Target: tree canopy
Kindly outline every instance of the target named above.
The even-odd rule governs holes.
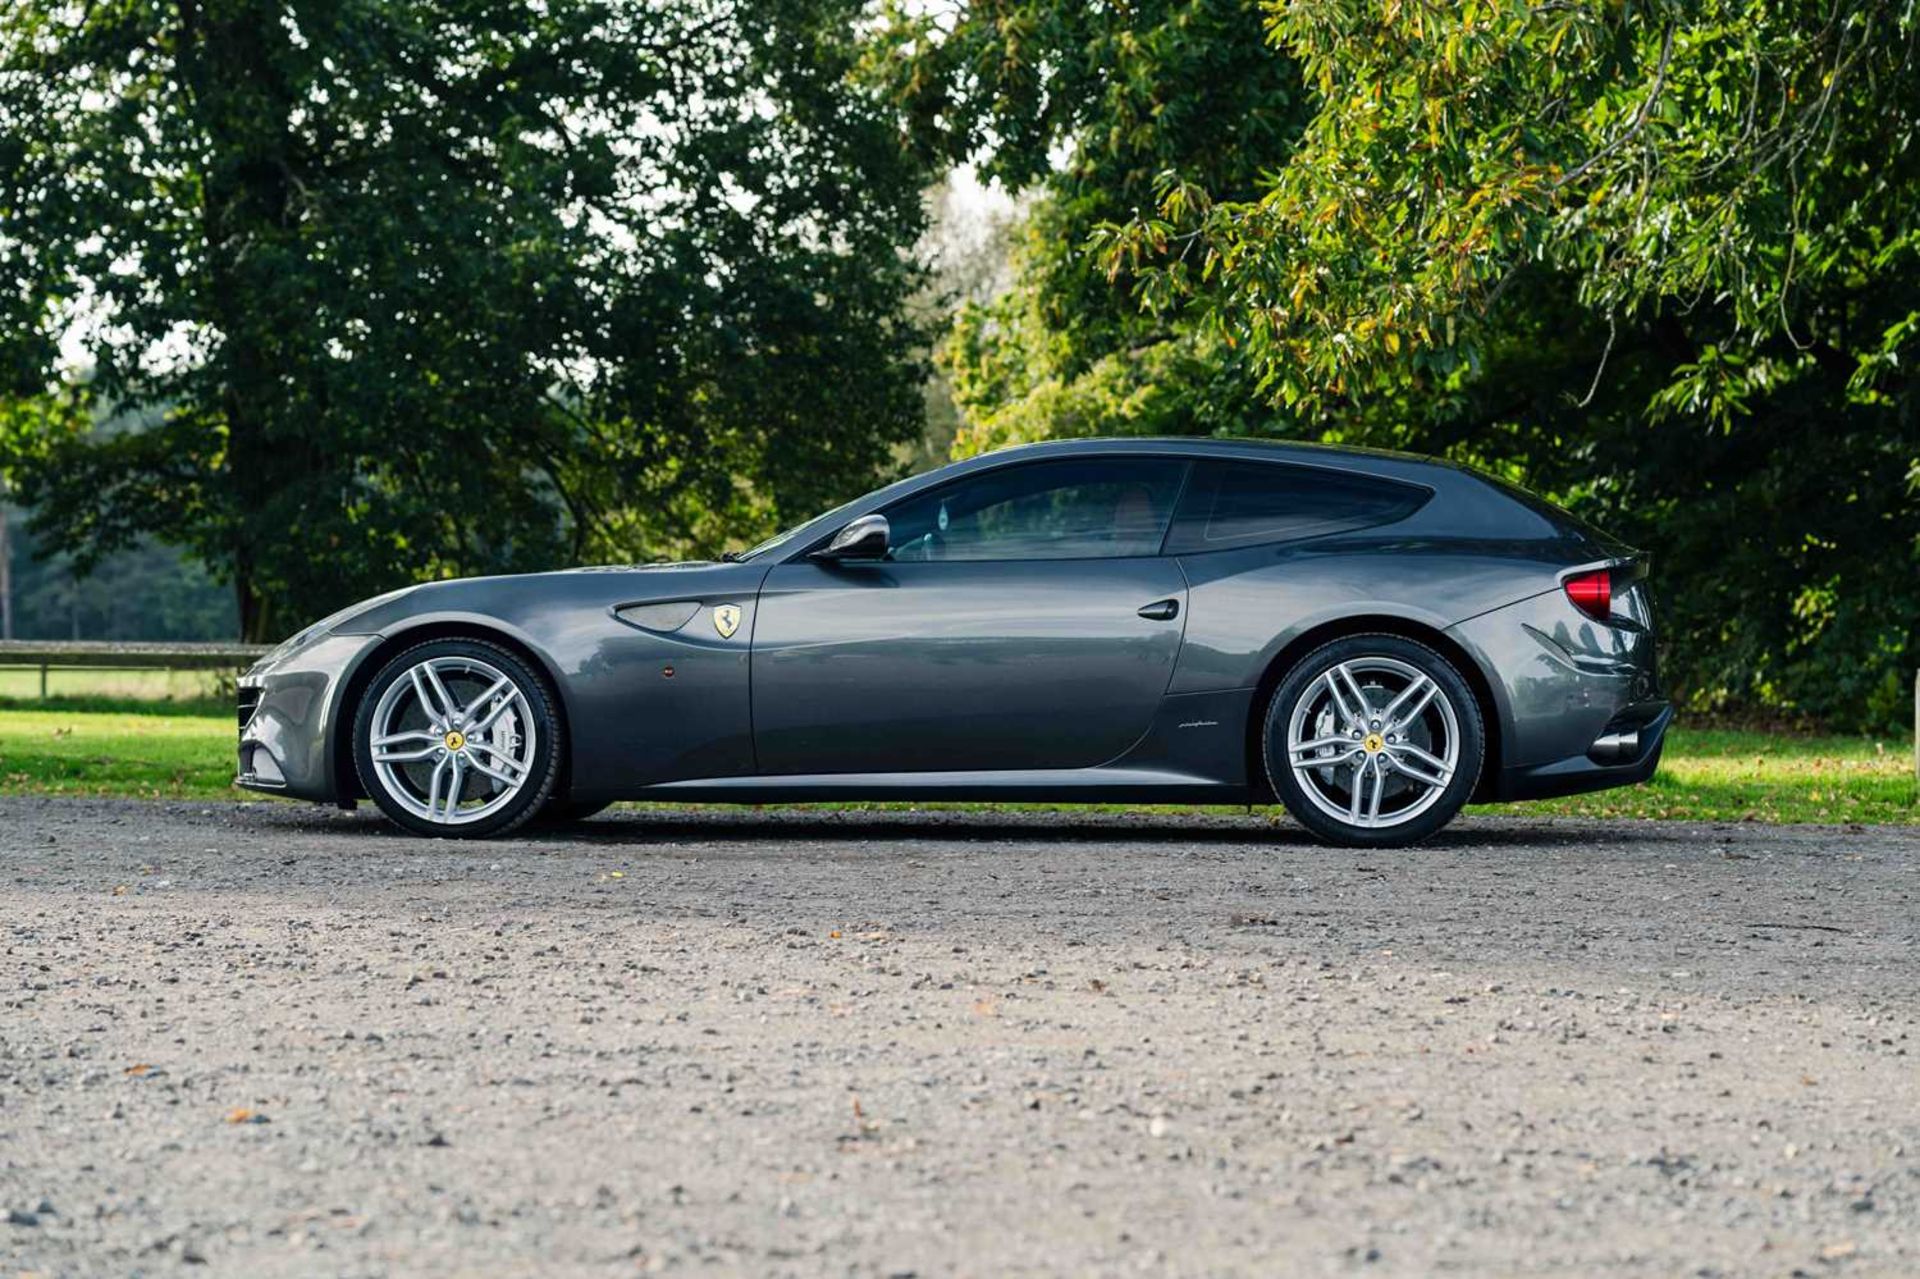
[[[641,6],[613,0],[330,0],[290,7],[258,0],[137,0],[98,7],[20,0],[0,27],[0,396],[39,407],[10,460],[43,538],[88,559],[149,534],[183,545],[234,586],[247,638],[271,637],[342,602],[409,579],[673,551],[809,510],[868,481],[918,429],[921,333],[904,308],[923,276],[909,251],[922,229],[921,166],[904,150],[891,108],[857,83],[857,0],[739,0]]]
[[[1036,437],[1121,431],[1247,433],[1270,417],[1237,355],[1212,333],[1141,313],[1130,294],[1131,274],[1115,283],[1086,247],[1098,227],[1153,210],[1159,178],[1175,165],[1221,192],[1252,199],[1265,171],[1282,160],[1311,115],[1312,99],[1290,61],[1263,47],[1250,0],[1147,0],[1122,6],[1017,0],[928,12],[921,6],[893,14],[873,60],[932,163],[977,159],[984,174],[1015,189],[1038,188],[1017,246],[1017,285],[992,302],[960,308],[944,362],[967,420],[956,445],[963,454]]]
[[[1318,108],[1298,146],[1254,199],[1239,199],[1171,165],[1162,175],[1158,214],[1103,229],[1110,271],[1151,263],[1148,307],[1200,299],[1288,402],[1345,394],[1356,375],[1383,366],[1446,372],[1473,353],[1521,272],[1538,263],[1572,274],[1585,309],[1618,322],[1682,307],[1714,313],[1713,349],[1691,363],[1657,404],[1726,420],[1799,359],[1841,358],[1867,393],[1915,338],[1920,319],[1907,283],[1920,245],[1915,127],[1920,127],[1920,19],[1909,5],[1762,0],[1534,5],[1507,0],[1448,5],[1310,0],[1270,6],[1267,33],[1318,94]],[[1778,336],[1789,352],[1769,360],[1755,346]]]

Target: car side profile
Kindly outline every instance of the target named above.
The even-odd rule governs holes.
[[[885,487],[727,560],[430,582],[367,601],[302,630],[240,680],[240,786],[347,807],[368,796],[398,825],[420,834],[471,838],[590,813],[614,801],[1014,800],[1253,804],[1279,800],[1312,835],[1337,845],[1402,846],[1437,832],[1467,803],[1554,796],[1640,782],[1652,775],[1672,713],[1657,684],[1646,558],[1529,494],[1462,467],[1407,455],[1259,441],[1123,439],[1032,444],[967,460]]]

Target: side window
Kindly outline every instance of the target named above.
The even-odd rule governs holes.
[[[1428,490],[1399,482],[1336,471],[1274,463],[1198,463],[1167,544],[1168,554],[1184,554],[1269,542],[1288,541],[1397,521],[1417,510],[1428,498]]]
[[[1091,458],[1079,460],[1031,463],[990,471],[914,496],[885,511],[891,526],[893,559],[908,562],[1112,558],[1158,555],[1187,466],[1183,461],[1157,458]]]

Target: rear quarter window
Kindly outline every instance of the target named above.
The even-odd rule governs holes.
[[[1204,462],[1196,466],[1164,547],[1167,554],[1188,554],[1240,546],[1292,541],[1394,522],[1414,513],[1432,494],[1426,488],[1370,476],[1277,463]]]

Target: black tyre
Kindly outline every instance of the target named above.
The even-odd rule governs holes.
[[[536,824],[544,826],[551,825],[564,825],[587,820],[611,806],[612,801],[586,802],[576,802],[563,796],[556,795],[550,799],[535,819]]]
[[[540,812],[554,792],[564,750],[554,696],[545,679],[512,651],[482,639],[448,639],[426,642],[398,654],[378,672],[362,696],[353,727],[353,755],[362,787],[390,819],[413,833],[450,838],[477,838],[509,831]]]
[[[1468,684],[1449,661],[1423,644],[1395,635],[1365,634],[1336,640],[1307,655],[1284,676],[1269,701],[1263,725],[1263,757],[1268,781],[1293,817],[1321,840],[1348,847],[1393,847],[1416,843],[1441,829],[1454,817],[1474,790],[1483,762],[1485,734],[1480,708]]]

